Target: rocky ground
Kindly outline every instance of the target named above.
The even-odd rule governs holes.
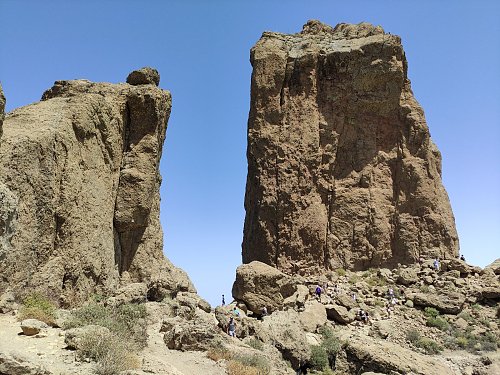
[[[240,267],[233,292],[237,300],[227,306],[219,306],[214,309],[194,293],[182,292],[161,302],[149,302],[141,298],[142,286],[132,284],[101,303],[108,304],[144,303],[147,311],[145,326],[146,347],[137,353],[137,361],[125,374],[208,374],[294,374],[299,364],[314,362],[315,348],[325,343],[325,327],[334,335],[339,345],[335,353],[335,370],[324,370],[323,374],[361,374],[371,372],[382,374],[410,374],[491,375],[500,373],[499,331],[498,327],[500,290],[498,264],[483,270],[458,261],[442,261],[440,271],[433,269],[432,262],[392,270],[384,269],[353,272],[338,270],[323,276],[291,277],[263,264],[254,262]],[[58,310],[55,327],[45,326],[35,335],[22,334],[28,323],[19,321],[21,307],[5,293],[0,302],[0,333],[0,374],[93,374],[99,371],[94,361],[78,355],[78,350],[69,350],[80,331],[60,328],[71,313],[65,310]],[[230,316],[236,321],[236,339],[225,333]],[[369,322],[362,322],[358,316],[360,309],[369,313]],[[323,288],[319,299],[314,292],[318,284]],[[260,316],[263,305],[268,309],[268,315]],[[388,295],[391,288],[394,293],[394,303],[386,304],[393,299]]]

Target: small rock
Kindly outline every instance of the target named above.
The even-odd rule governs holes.
[[[37,334],[43,329],[48,327],[46,323],[43,322],[36,319],[26,319],[21,322],[21,327],[24,335],[29,336],[33,336]]]
[[[149,67],[145,67],[140,69],[132,71],[128,76],[126,82],[132,85],[140,85],[153,84],[158,87],[160,80],[160,76],[157,70]]]

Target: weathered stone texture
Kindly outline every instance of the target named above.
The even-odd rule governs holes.
[[[284,271],[309,272],[340,267],[355,269],[415,262],[421,257],[455,257],[458,253],[458,239],[451,207],[441,180],[441,155],[431,140],[422,109],[413,96],[407,74],[407,63],[400,38],[369,24],[328,26],[310,20],[301,33],[292,35],[266,32],[251,50],[252,75],[250,111],[248,125],[248,172],[245,202],[246,214],[242,252],[244,264],[256,260],[275,266]]]
[[[9,284],[21,290],[28,286],[45,289],[63,304],[72,304],[84,300],[93,293],[108,293],[129,282],[141,282],[174,291],[194,289],[184,272],[174,267],[163,255],[162,231],[159,220],[159,189],[161,178],[158,170],[171,104],[171,94],[152,85],[141,85],[94,83],[84,80],[70,81],[57,81],[53,87],[44,93],[41,102],[17,109],[7,115],[4,125],[4,133],[0,150],[0,183],[4,183],[12,193],[12,219],[8,226],[9,238],[4,240],[0,249],[1,291]]]

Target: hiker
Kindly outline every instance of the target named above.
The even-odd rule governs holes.
[[[316,298],[319,300],[317,301],[321,301],[321,296],[322,290],[320,286],[321,285],[317,285],[316,289],[315,290]]]
[[[232,337],[236,337],[235,333],[236,325],[236,324],[233,317],[230,317],[227,329],[227,334]]]
[[[394,291],[392,287],[391,286],[388,290],[388,298],[391,299],[394,297]]]
[[[312,367],[309,363],[308,363],[304,361],[300,361],[299,363],[299,367],[297,368],[296,373],[298,375],[307,375],[308,371],[306,371]]]
[[[390,318],[392,314],[393,308],[389,302],[387,302],[386,305],[386,310],[388,318]]]
[[[268,312],[266,306],[264,306],[263,308],[262,306],[261,313],[262,317],[267,316],[268,314]]]
[[[461,259],[464,263],[466,261],[464,256],[463,253],[460,257],[460,261]]]
[[[352,296],[353,301],[356,301],[356,297],[357,298],[355,293],[353,293]]]
[[[239,317],[240,315],[240,313],[236,306],[234,307],[232,312],[235,317]]]
[[[440,267],[439,257],[438,259],[437,257],[434,261],[433,265],[435,270],[438,271],[439,271]]]
[[[222,306],[225,306],[225,298],[223,293],[222,296]]]

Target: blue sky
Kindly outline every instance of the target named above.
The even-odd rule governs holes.
[[[500,2],[496,1],[271,1],[40,1],[0,0],[0,78],[6,94],[8,110],[37,101],[54,80],[84,78],[94,81],[123,82],[130,71],[141,66],[155,66],[161,73],[161,87],[172,91],[173,105],[161,167],[163,177],[161,215],[165,236],[164,252],[174,263],[188,272],[201,295],[212,304],[218,303],[222,293],[229,297],[236,267],[241,263],[241,247],[244,212],[243,204],[246,174],[246,125],[249,107],[250,75],[249,51],[265,30],[296,33],[308,19],[318,19],[333,26],[341,22],[357,23],[365,21],[380,25],[388,32],[401,35],[409,64],[409,75],[415,95],[424,109],[432,137],[443,154],[443,180],[450,197],[456,220],[462,251],[470,263],[484,266],[500,256]]]

